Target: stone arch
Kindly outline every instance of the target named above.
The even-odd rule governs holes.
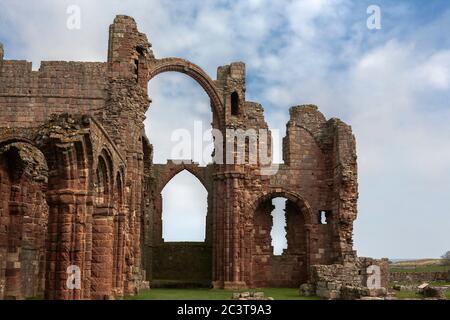
[[[121,207],[124,203],[124,170],[122,166],[116,173],[115,178],[115,191],[117,206],[119,210]]]
[[[76,153],[77,165],[78,182],[80,186],[80,189],[85,190],[89,190],[92,182],[92,178],[90,172],[93,162],[92,141],[88,138],[84,136],[83,140],[74,144],[74,149]]]
[[[103,204],[108,201],[108,199],[110,191],[110,179],[111,177],[109,176],[107,167],[106,162],[103,157],[99,157],[98,164],[96,172],[96,200],[97,204]]]
[[[240,113],[240,99],[239,94],[235,91],[234,90],[231,94],[231,115],[236,116],[238,116]]]
[[[197,183],[203,187],[207,194],[207,204],[205,220],[205,242],[208,235],[208,220],[210,196],[210,191],[207,187],[204,180],[201,176],[201,173],[196,171],[197,166],[176,166],[174,170],[168,170],[168,174],[164,176],[161,176],[162,183],[158,188],[158,192],[156,197],[156,201],[158,205],[157,210],[155,215],[156,223],[160,225],[160,227],[156,236],[158,239],[162,239],[162,231],[163,209],[163,192],[166,186],[176,177],[181,173],[186,172],[195,179]]]
[[[19,299],[43,294],[45,278],[45,245],[48,223],[48,206],[45,194],[47,189],[48,167],[44,154],[31,142],[26,139],[11,137],[0,142],[0,271],[0,282],[2,286],[0,293],[0,299]]]
[[[91,179],[92,157],[92,144],[88,134],[72,134],[70,140],[61,135],[55,135],[54,131],[59,130],[59,126],[54,128],[52,120],[45,129],[41,131],[36,139],[37,143],[47,159],[49,170],[47,198],[49,206],[49,222],[47,246],[45,299],[81,299],[90,298],[90,277],[91,273],[90,266],[91,245],[92,183]],[[68,270],[70,266],[76,266],[80,272],[81,286],[70,290],[67,285]],[[54,120],[64,122],[69,120],[64,116]]]
[[[209,287],[212,279],[212,245],[209,239],[210,226],[208,220],[210,217],[210,194],[205,186],[199,178],[189,170],[180,166],[174,171],[170,171],[170,174],[164,177],[164,181],[173,181],[173,178],[184,172],[188,173],[191,179],[197,180],[196,184],[201,185],[209,193],[200,199],[195,198],[194,201],[201,201],[207,206],[202,208],[201,222],[196,219],[196,226],[201,227],[204,231],[204,239],[202,234],[201,238],[189,240],[185,239],[163,239],[162,225],[163,221],[163,203],[162,194],[167,183],[155,194],[155,198],[151,236],[152,245],[150,249],[152,259],[150,267],[147,268],[147,275],[149,280],[163,287],[167,285],[181,285],[185,287]]]
[[[149,66],[148,81],[157,75],[164,72],[178,72],[186,74],[197,82],[205,91],[210,98],[213,115],[213,123],[219,128],[224,125],[224,107],[216,86],[213,80],[209,77],[205,71],[195,64],[186,60],[178,58],[166,58],[162,59],[156,59],[152,60]]]
[[[166,169],[164,174],[162,174],[158,184],[158,188],[156,192],[160,194],[168,183],[176,176],[180,173],[184,171],[188,172],[198,179],[200,183],[201,183],[208,193],[210,192],[210,188],[206,180],[206,178],[203,174],[203,168],[196,165],[182,164],[180,165],[171,166],[169,165],[165,165]]]
[[[113,196],[114,191],[113,174],[113,161],[110,152],[104,147],[98,156],[96,165],[95,174],[96,179],[95,184],[95,204],[92,223],[91,280],[91,297],[95,299],[102,299],[109,298],[111,293],[110,290],[115,282],[114,271],[114,245],[115,239],[109,235],[114,235],[115,222],[115,214]]]
[[[308,278],[309,258],[309,224],[312,218],[311,210],[309,205],[298,193],[277,189],[269,192],[263,195],[256,200],[251,207],[253,216],[252,218],[253,224],[251,235],[251,286],[260,287],[272,286],[279,287],[297,287],[302,283],[306,282]],[[284,215],[286,222],[286,233],[287,247],[281,255],[274,255],[271,240],[271,234],[273,223],[271,214],[274,208],[271,200],[277,198],[283,198],[287,200]]]
[[[276,189],[263,194],[254,201],[250,208],[251,212],[255,212],[255,211],[260,204],[268,200],[279,197],[281,198],[285,198],[298,205],[299,208],[302,208],[302,212],[304,216],[306,225],[313,223],[314,219],[311,207],[306,199],[299,194],[298,193],[281,189]]]
[[[113,181],[112,170],[113,172],[112,164],[112,160],[109,153],[104,149],[99,155],[96,163],[95,176],[95,189],[96,205],[108,205],[110,200],[113,193]]]
[[[122,295],[123,280],[123,264],[125,243],[124,228],[126,216],[124,209],[124,169],[122,166],[116,173],[114,189],[114,199],[115,209],[113,225],[113,259],[112,273],[113,279],[112,286],[117,295]]]
[[[0,147],[4,146],[9,144],[16,143],[20,142],[28,144],[38,149],[39,149],[34,140],[18,135],[8,135],[1,138],[0,139]]]

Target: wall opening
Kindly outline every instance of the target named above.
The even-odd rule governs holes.
[[[170,180],[152,204],[155,214],[149,222],[146,251],[148,262],[146,266],[147,278],[152,281],[152,287],[182,286],[186,287],[195,286],[210,287],[212,275],[212,249],[209,237],[210,224],[207,220],[208,194],[202,183],[188,171],[182,171]],[[148,91],[153,103],[146,114],[145,129],[152,145],[153,164],[167,164],[168,160],[182,160],[186,162],[197,162],[201,167],[212,163],[212,155],[214,151],[214,143],[212,135],[212,122],[218,120],[213,118],[210,98],[199,83],[186,74],[174,72],[163,72],[149,82]]]
[[[117,195],[117,201],[118,209],[120,210],[122,206],[123,202],[123,186],[122,181],[121,174],[118,172],[116,176],[116,188],[117,192],[116,197]]]
[[[208,193],[200,181],[192,174],[185,169],[170,180],[164,188],[162,192],[162,224],[163,238],[165,242],[205,242],[205,237]]]
[[[47,161],[41,151],[26,143],[15,142],[0,147],[0,299],[20,299],[44,294],[45,286],[45,264],[48,217],[49,212],[46,197],[48,174]]]
[[[189,160],[198,163],[202,166],[212,163],[212,154],[214,149],[212,135],[212,128],[211,124],[213,120],[211,109],[211,102],[209,97],[202,87],[193,79],[187,75],[175,72],[169,72],[160,74],[149,82],[148,88],[152,103],[146,114],[145,126],[147,135],[153,147],[153,164],[165,164],[168,159],[179,160]]]
[[[271,200],[274,207],[271,213],[273,221],[271,233],[272,245],[274,255],[278,256],[282,255],[284,250],[287,249],[287,243],[286,224],[285,211],[287,198],[275,198]]]
[[[108,188],[108,175],[107,166],[105,161],[103,157],[99,157],[98,162],[98,166],[96,174],[97,176],[96,192],[97,202],[98,205],[106,204],[106,203],[108,196],[109,191]]]
[[[96,193],[96,200],[93,214],[92,225],[91,270],[102,270],[102,272],[92,272],[91,277],[91,299],[103,299],[109,295],[107,288],[112,287],[116,280],[113,276],[114,270],[118,265],[114,260],[114,253],[117,252],[117,237],[114,230],[118,227],[114,218],[117,214],[114,217],[113,195],[116,191],[113,184],[113,175],[110,169],[112,167],[111,163],[111,159],[104,149],[98,158],[98,162],[96,172],[96,183],[95,187]],[[106,241],[104,239],[112,239]]]
[[[268,196],[264,197],[255,209],[254,218],[254,225],[252,233],[252,278],[251,282],[253,287],[297,287],[307,279],[307,237],[305,224],[304,205],[291,197],[282,193],[275,193],[272,197]]]
[[[139,80],[139,61],[140,60],[136,59],[134,61],[135,69],[136,81],[138,84]]]
[[[331,217],[331,211],[324,210],[320,210],[319,213],[319,224],[325,225],[329,224]]]
[[[212,276],[212,250],[211,243],[205,238],[207,225],[207,203],[208,197],[207,190],[200,181],[190,172],[183,170],[171,179],[166,185],[161,193],[162,209],[161,217],[162,229],[162,242],[156,241],[150,249],[152,258],[150,272],[147,268],[148,278],[152,280],[152,287],[210,287]]]
[[[239,106],[239,96],[237,92],[233,92],[231,95],[231,114],[234,116],[238,116],[239,114],[240,109]]]

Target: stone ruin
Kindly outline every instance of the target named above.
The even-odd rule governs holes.
[[[226,129],[268,129],[261,104],[246,100],[245,65],[239,62],[219,67],[216,80],[211,79],[198,65],[179,58],[155,58],[146,36],[138,31],[135,21],[128,16],[117,16],[109,28],[108,62],[42,62],[38,71],[33,71],[31,62],[4,59],[3,46],[0,54],[0,299],[19,299],[41,295],[48,299],[112,299],[137,293],[141,289],[162,279],[203,281],[216,288],[235,289],[266,287],[296,287],[314,280],[318,269],[328,266],[357,266],[357,259],[352,240],[353,223],[357,216],[358,185],[355,140],[350,126],[335,118],[327,120],[315,105],[292,106],[283,141],[283,162],[272,175],[260,161],[231,164],[212,163],[203,167],[193,163],[169,161],[165,164],[152,164],[153,148],[144,130],[144,120],[151,101],[148,95],[148,82],[162,72],[181,72],[191,77],[205,90],[211,101],[212,127],[225,134]],[[186,169],[201,181],[208,192],[208,206],[205,241],[201,243],[166,243],[162,237],[162,189],[175,175]],[[285,208],[287,249],[279,256],[273,254],[270,232],[272,227],[272,198],[281,197],[287,199]],[[224,144],[216,141],[215,155],[224,150]],[[356,282],[361,276],[357,272],[348,274]],[[267,142],[270,151],[270,136]]]
[[[300,294],[306,296],[318,296],[327,299],[335,300],[338,299],[348,300],[372,298],[386,297],[388,293],[387,288],[389,288],[389,262],[387,259],[377,260],[371,258],[359,257],[355,263],[351,263],[324,265],[315,265],[311,266],[311,274],[308,283],[300,285]],[[377,271],[371,270],[375,266]]]

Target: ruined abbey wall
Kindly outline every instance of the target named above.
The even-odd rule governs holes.
[[[4,59],[3,47],[0,50],[0,299],[19,299],[39,295],[52,299],[112,299],[135,293],[150,283],[163,280],[206,281],[215,288],[234,288],[274,286],[297,287],[311,279],[311,265],[355,264],[356,255],[353,250],[352,230],[357,211],[357,172],[355,140],[350,127],[338,119],[327,119],[312,105],[292,107],[283,142],[283,165],[271,164],[271,140],[261,105],[245,99],[245,65],[241,62],[219,67],[215,81],[194,63],[178,58],[156,58],[145,35],[139,32],[133,18],[118,15],[109,29],[108,61],[100,63],[62,62],[42,62],[38,71],[32,71],[31,63]],[[153,147],[145,133],[143,121],[152,101],[147,92],[148,81],[164,72],[181,72],[193,78],[211,98],[212,127],[226,138],[215,140],[214,162],[205,167],[189,162],[181,163],[170,161],[163,165],[152,163]],[[175,175],[184,170],[191,172],[209,192],[205,242],[193,244],[166,243],[162,237],[162,189]],[[288,246],[281,256],[275,256],[271,245],[272,199],[277,197],[286,198],[286,234]],[[242,141],[227,138],[227,129],[256,132]],[[256,155],[249,151],[253,144],[255,140],[258,148],[267,147],[266,155]],[[186,267],[188,257],[198,257],[199,268]],[[230,140],[233,147],[231,154],[226,152]]]

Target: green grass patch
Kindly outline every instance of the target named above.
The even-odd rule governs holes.
[[[31,297],[26,297],[25,300],[44,300],[44,297],[42,296],[35,296]]]
[[[421,272],[447,272],[449,268],[447,267],[449,266],[435,265],[424,265],[422,266],[412,266],[414,267],[408,266],[391,266],[390,268],[390,272],[404,272],[408,273]]]
[[[420,294],[416,292],[412,291],[397,291],[396,293],[396,297],[399,299],[403,299],[407,300],[408,299],[423,299],[424,297]]]
[[[434,281],[429,283],[431,284],[429,285],[436,286],[450,286],[450,281]]]
[[[210,289],[174,289],[154,288],[156,289],[145,290],[141,291],[138,295],[125,297],[128,300],[231,300],[233,292],[238,292],[232,290]],[[321,298],[315,297],[303,297],[298,295],[298,289],[294,288],[266,288],[262,289],[253,289],[247,291],[263,291],[267,297],[271,297],[277,300],[318,300]],[[239,292],[244,292],[247,290],[242,290]]]
[[[412,291],[396,291],[396,297],[399,299],[405,299],[403,300],[412,299],[424,299],[424,296],[416,292]],[[445,294],[446,298],[450,300],[450,291],[446,291]]]

